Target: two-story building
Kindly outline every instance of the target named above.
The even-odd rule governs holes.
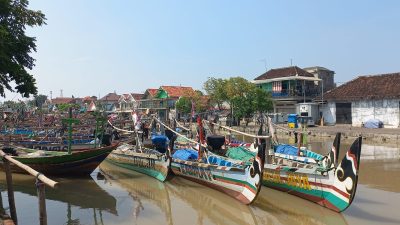
[[[116,92],[112,92],[114,93],[109,93],[103,97],[99,99],[99,102],[102,108],[107,112],[115,112],[117,109],[118,105],[118,101],[120,97]]]
[[[161,86],[157,89],[147,89],[143,97],[140,101],[139,110],[144,111],[150,110],[153,113],[157,113],[160,119],[165,120],[170,110],[175,108],[175,104],[179,97],[184,96],[192,96],[195,92],[192,87],[174,86]]]
[[[118,107],[117,112],[124,113],[130,113],[138,109],[139,105],[139,100],[141,100],[144,95],[145,94],[135,93],[127,93],[129,94],[124,94],[120,95],[120,97],[118,101]]]
[[[282,68],[272,69],[257,77],[253,82],[259,87],[271,93],[274,103],[274,113],[280,113],[285,114],[296,113],[296,104],[303,102],[312,102],[322,91],[321,85],[318,84],[321,80],[318,76],[296,66],[291,66]]]

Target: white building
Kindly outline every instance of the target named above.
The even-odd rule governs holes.
[[[400,127],[400,73],[391,73],[393,74],[388,74],[369,76],[360,76],[324,94],[324,100],[328,101],[325,106],[321,108],[323,113],[324,119],[327,124],[352,124],[352,126],[360,126],[368,120],[371,119],[377,119],[383,122],[385,128],[395,128]]]

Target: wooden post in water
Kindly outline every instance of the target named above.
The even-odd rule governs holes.
[[[38,179],[36,181],[37,192],[39,205],[39,217],[40,225],[47,225],[47,214],[46,210],[45,193],[45,185],[43,182]]]
[[[17,215],[16,211],[14,194],[12,180],[12,174],[10,166],[10,162],[5,158],[3,156],[3,164],[6,175],[7,186],[8,198],[10,210],[11,217],[15,224],[18,224],[17,219]]]

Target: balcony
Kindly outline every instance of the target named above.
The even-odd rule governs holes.
[[[320,93],[320,91],[319,90],[311,89],[306,90],[304,94],[301,90],[289,90],[285,89],[279,92],[271,92],[272,98],[275,99],[296,100],[305,98],[308,99],[312,99],[319,95]]]

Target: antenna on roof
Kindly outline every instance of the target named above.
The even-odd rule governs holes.
[[[292,61],[293,63],[292,57],[290,60],[290,65],[293,66]]]
[[[260,60],[262,62],[264,62],[265,70],[267,73],[267,61],[265,58]]]

